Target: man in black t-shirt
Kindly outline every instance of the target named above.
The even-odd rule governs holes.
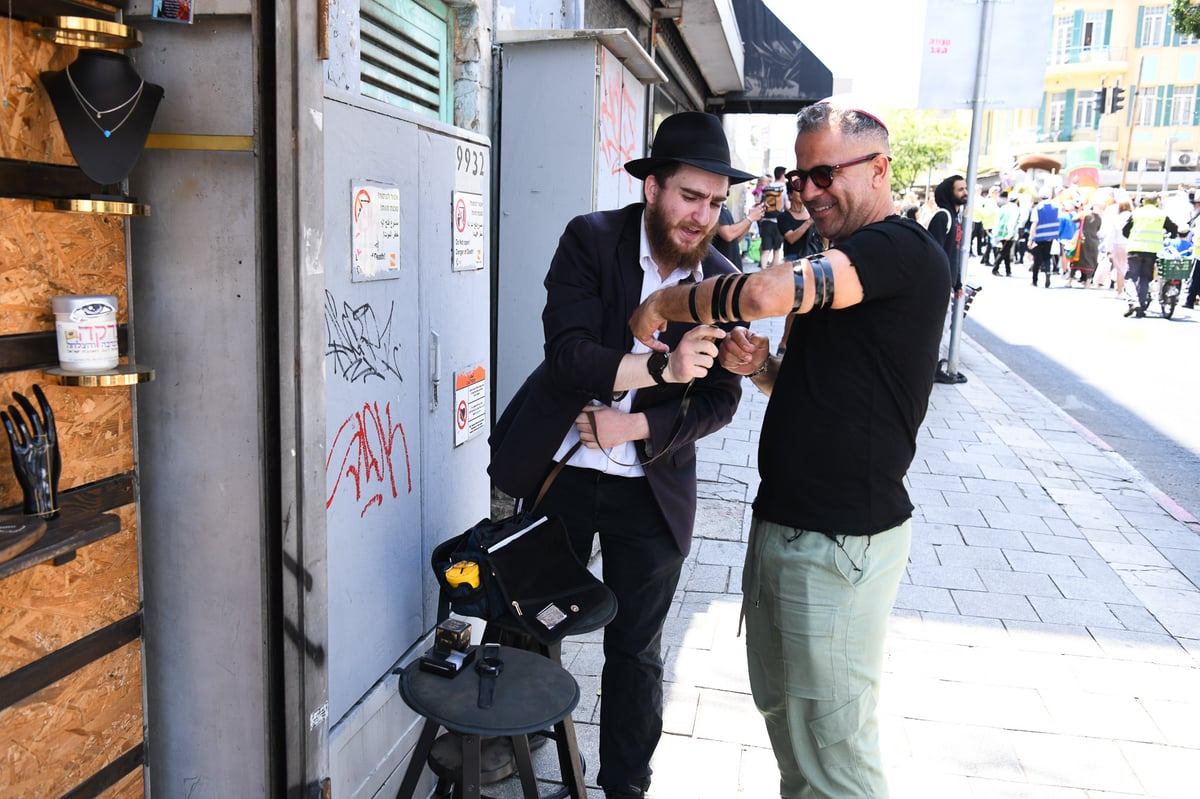
[[[903,483],[929,402],[951,282],[947,256],[917,223],[892,214],[888,131],[877,115],[835,98],[805,108],[798,116],[797,169],[788,174],[830,250],[746,276],[735,276],[654,292],[635,312],[629,323],[636,338],[661,351],[652,335],[670,320],[749,320],[795,312],[786,358],[771,357],[767,337],[736,327],[722,344],[719,359],[725,369],[748,377],[770,398],[759,440],[760,481],[742,580],[751,688],[767,727],[781,775],[780,796],[887,797],[879,747],[876,709],[882,673],[885,628],[910,551],[912,506]]]

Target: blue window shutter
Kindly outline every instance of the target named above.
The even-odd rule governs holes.
[[[1039,132],[1044,135],[1046,132],[1046,113],[1048,97],[1044,92],[1043,95],[1042,100],[1038,108],[1038,112],[1037,121]]]
[[[1062,140],[1070,141],[1074,119],[1074,110],[1076,91],[1075,89],[1068,89],[1066,93],[1063,122],[1062,136]]]
[[[1144,6],[1139,6],[1138,11],[1137,24],[1134,44],[1135,48],[1140,48],[1141,46],[1144,17]]]
[[[1083,21],[1084,11],[1078,10],[1073,13],[1073,23],[1071,41],[1071,47],[1073,52],[1077,52],[1082,45],[1083,29]]]
[[[1173,18],[1168,5],[1165,17],[1165,22],[1163,44],[1165,46],[1179,46],[1180,42],[1180,36],[1174,29]]]
[[[1200,125],[1200,86],[1195,86],[1193,97],[1196,98],[1193,103],[1194,105],[1192,125],[1195,126]]]
[[[1163,124],[1170,127],[1173,114],[1173,102],[1174,86],[1173,84],[1166,87],[1165,94],[1165,105],[1163,105]]]
[[[1162,126],[1164,123],[1164,101],[1165,87],[1159,86],[1156,91],[1157,97],[1154,126]]]
[[[1104,40],[1103,45],[1106,47],[1110,47],[1113,10],[1106,11],[1105,28]]]

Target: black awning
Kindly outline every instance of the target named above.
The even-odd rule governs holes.
[[[832,72],[760,0],[731,0],[743,42],[745,91],[724,94],[714,106],[721,113],[750,113],[791,114],[832,94]]]

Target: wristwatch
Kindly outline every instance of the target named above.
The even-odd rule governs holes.
[[[477,706],[481,709],[489,709],[492,705],[496,679],[503,672],[503,661],[499,658],[499,644],[483,644],[482,649],[482,655],[476,662],[475,669],[479,676],[479,682]]]
[[[663,352],[655,351],[651,353],[647,362],[647,370],[657,385],[665,385],[667,382],[663,376],[663,374],[669,363],[669,354]]]

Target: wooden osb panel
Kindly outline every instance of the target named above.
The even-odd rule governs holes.
[[[144,785],[143,768],[139,767],[119,781],[116,785],[99,795],[99,799],[131,799],[135,797],[141,797],[145,795]]]
[[[118,510],[123,532],[79,549],[74,560],[60,566],[47,563],[22,571],[0,582],[0,677],[136,612],[139,608],[136,528],[134,507],[130,505]]]
[[[44,689],[23,702],[0,711],[0,744],[8,753],[0,764],[0,784],[8,795],[20,797],[56,797],[79,784],[142,740],[141,675],[140,641],[133,641]]]
[[[131,389],[122,387],[102,388],[67,387],[45,384],[41,371],[0,374],[0,410],[13,403],[12,392],[19,392],[37,406],[32,387],[36,383],[41,385],[54,414],[62,463],[59,491],[93,482],[103,478],[132,471],[134,463]],[[22,501],[22,492],[11,472],[7,434],[0,438],[0,507],[18,506]]]
[[[0,336],[55,329],[51,301],[52,296],[71,294],[114,294],[118,299],[118,323],[127,322],[126,256],[123,218],[118,216],[33,211],[31,201],[0,198]]]
[[[0,79],[0,86],[9,102],[9,108],[0,107],[0,157],[37,162],[74,165],[75,161],[69,150],[50,100],[39,78],[40,72],[61,70],[75,60],[77,48],[58,46],[35,38],[31,33],[37,24],[0,18],[0,37],[6,48],[11,29],[12,43],[11,66]]]

